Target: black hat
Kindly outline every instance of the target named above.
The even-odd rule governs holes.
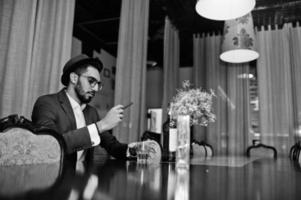
[[[61,77],[61,81],[63,85],[67,86],[69,82],[69,75],[70,73],[75,71],[78,67],[85,65],[90,65],[94,67],[100,72],[102,71],[103,65],[101,61],[97,58],[91,58],[84,54],[81,54],[72,58],[64,65],[63,69],[63,73]]]

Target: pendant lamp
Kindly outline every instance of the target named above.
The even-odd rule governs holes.
[[[255,7],[256,1],[257,0],[198,0],[195,6],[196,12],[200,15],[206,18],[214,20],[225,20],[234,19],[242,16],[248,13]]]
[[[226,62],[235,63],[242,63],[251,61],[257,59],[259,56],[258,52],[255,49],[255,36],[252,16],[250,12],[248,14],[242,17],[233,20],[229,20],[225,21],[224,28],[224,33],[222,41],[222,52],[220,56],[220,59]]]

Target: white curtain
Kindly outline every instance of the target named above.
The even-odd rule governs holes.
[[[281,29],[277,27],[273,31],[270,26],[266,31],[263,27],[256,35],[257,45],[260,56],[257,62],[257,70],[259,105],[260,138],[262,143],[275,147],[280,155],[288,155],[290,148],[295,141],[295,131],[301,124],[301,70],[300,66],[301,60],[301,29],[298,24],[295,28],[290,24],[285,24]],[[238,74],[249,73],[249,68],[248,64],[240,65],[225,64],[219,60],[218,56],[220,52],[221,35],[203,35],[194,37],[194,81],[196,85],[207,89],[211,88],[215,90],[217,96],[214,107],[214,110],[217,116],[217,121],[211,124],[206,128],[195,127],[194,135],[197,140],[204,140],[213,146],[216,153],[220,155],[239,155],[245,153],[246,148],[251,145],[251,141],[254,137],[250,123],[251,121],[250,116],[249,79],[244,79],[238,78]]]
[[[164,44],[163,69],[164,78],[163,79],[163,96],[162,105],[163,113],[163,123],[167,118],[167,111],[168,103],[171,102],[173,96],[175,96],[177,87],[181,85],[182,84],[178,82],[179,80],[178,74],[180,62],[179,57],[180,59],[180,55],[179,51],[180,47],[179,34],[177,29],[171,23],[167,16],[165,19],[164,40]]]
[[[269,25],[268,30],[263,29],[257,33],[257,37],[260,56],[257,63],[257,67],[259,80],[258,80],[260,103],[260,112],[261,140],[266,144],[274,146],[280,154],[288,155],[290,148],[294,142],[294,136],[295,130],[301,123],[301,90],[300,86],[301,82],[301,73],[300,64],[301,60],[300,56],[301,34],[301,28],[298,26],[293,28],[291,24],[285,24],[282,29],[276,27],[273,31]]]
[[[1,0],[0,3],[0,91],[0,118],[15,113],[31,118],[30,117],[33,105],[37,97],[43,94],[57,91],[60,86],[60,78],[61,70],[65,62],[70,58],[71,50],[72,29],[73,25],[75,1],[71,0],[62,1],[60,0],[29,0]]]
[[[301,61],[301,29],[299,23],[297,23],[296,27],[293,28],[291,24],[289,24],[285,25],[285,28],[289,30],[289,34],[290,54],[290,61],[292,69],[291,68],[292,76],[292,91],[293,103],[294,109],[293,107],[294,119],[294,129],[299,128],[297,127],[301,125],[301,86],[300,88],[301,82],[301,69],[300,65]]]
[[[139,140],[140,137],[145,129],[146,123],[145,87],[146,83],[146,67],[147,45],[148,26],[149,8],[149,0],[124,0],[122,3],[119,31],[118,52],[117,61],[115,99],[115,104],[122,104],[124,105],[130,102],[135,104],[125,111],[125,116],[121,125],[114,129],[114,134],[121,142],[131,142]]]
[[[246,64],[242,65],[234,64],[227,64],[219,60],[221,45],[221,35],[194,35],[193,42],[194,57],[193,70],[193,82],[196,87],[201,87],[206,90],[212,89],[216,92],[216,97],[214,100],[214,112],[216,115],[216,122],[211,124],[207,127],[194,126],[194,139],[199,140],[197,141],[203,140],[213,146],[216,155],[243,155],[248,146],[249,136],[249,80],[239,78],[238,74],[248,73],[250,67]]]

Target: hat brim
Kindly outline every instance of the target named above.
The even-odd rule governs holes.
[[[61,83],[66,86],[69,84],[69,77],[70,73],[75,71],[78,67],[85,65],[90,65],[94,67],[100,72],[101,72],[103,68],[103,64],[102,63],[99,59],[95,58],[88,58],[81,60],[75,63],[68,68],[69,69],[65,71],[61,77]]]

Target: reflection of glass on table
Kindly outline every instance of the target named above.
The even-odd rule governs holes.
[[[189,170],[184,168],[178,168],[176,171],[177,178],[176,179],[176,185],[175,196],[175,200],[188,200],[189,198]]]

